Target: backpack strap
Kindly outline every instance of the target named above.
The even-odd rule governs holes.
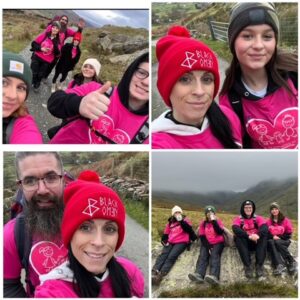
[[[24,214],[20,213],[17,217],[14,229],[14,235],[19,257],[22,265],[25,270],[26,274],[25,277],[25,281],[27,285],[29,288],[31,295],[33,295],[35,289],[29,278],[29,258],[32,242],[32,240],[28,230],[26,230]]]
[[[5,141],[6,144],[9,144],[10,139],[13,129],[16,119],[14,116],[9,122],[6,128],[6,132]]]
[[[241,221],[240,227],[243,229],[244,225],[244,219],[242,215],[239,216],[241,217],[239,217]]]
[[[254,214],[252,218],[253,220],[254,226],[257,230],[258,228],[258,223],[257,225],[256,215]],[[240,215],[240,218],[241,222],[240,226],[243,230],[244,224],[244,219],[242,215]]]
[[[147,117],[147,119],[142,125],[139,130],[131,141],[130,144],[141,144],[148,138],[149,134],[149,120]]]
[[[251,140],[249,134],[248,134],[244,125],[244,117],[242,104],[241,97],[232,89],[231,89],[228,94],[229,101],[234,111],[239,118],[242,126],[244,128],[243,143],[243,148],[251,148]]]

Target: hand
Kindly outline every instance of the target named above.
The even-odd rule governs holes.
[[[107,112],[108,108],[110,104],[110,100],[105,94],[110,88],[112,83],[108,81],[99,89],[95,91],[90,93],[82,98],[79,108],[79,111],[80,115],[91,120],[96,120]]]
[[[46,47],[42,47],[41,50],[43,53],[47,52],[51,49],[47,47]]]
[[[279,240],[280,238],[276,235],[274,235],[273,238],[275,240]]]
[[[165,246],[165,247],[169,245],[169,243],[167,242],[162,242],[163,246]]]

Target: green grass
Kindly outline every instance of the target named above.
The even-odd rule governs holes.
[[[231,285],[226,286],[212,287],[204,289],[200,287],[192,289],[188,288],[180,290],[175,290],[171,292],[164,292],[160,294],[160,297],[167,298],[176,298],[187,297],[192,298],[199,297],[203,297],[207,298],[216,297],[220,298],[224,297],[237,298],[241,297],[248,298],[252,297],[267,298],[275,297],[277,298],[281,297],[288,298],[297,298],[298,294],[296,288],[291,286],[283,286],[267,284],[259,282],[247,284],[243,283],[238,283]]]
[[[148,209],[147,205],[146,205],[141,202],[137,201],[133,201],[130,199],[126,199],[122,202],[124,202],[126,209],[126,213],[137,222],[147,230],[149,229],[149,216]]]

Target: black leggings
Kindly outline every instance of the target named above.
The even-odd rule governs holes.
[[[283,264],[284,262],[289,263],[293,261],[293,257],[292,256],[288,250],[288,248],[290,244],[290,240],[284,240],[280,239],[276,240],[272,239],[268,239],[268,250],[270,254],[273,266],[276,267],[280,264]]]
[[[55,74],[52,81],[53,84],[56,83],[57,77],[58,79],[59,74],[62,74],[62,76],[60,80],[60,83],[64,82],[68,74],[68,71],[59,71],[55,70]]]

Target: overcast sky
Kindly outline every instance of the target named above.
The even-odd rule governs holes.
[[[152,152],[152,190],[159,190],[188,191],[200,192],[221,191],[227,190],[232,191],[243,191],[262,181],[272,179],[283,179],[297,176],[297,152],[263,152],[258,152],[167,152]]]
[[[77,14],[96,27],[101,27],[108,24],[120,26],[127,26],[137,28],[144,28],[148,29],[149,25],[149,10],[74,10]]]

